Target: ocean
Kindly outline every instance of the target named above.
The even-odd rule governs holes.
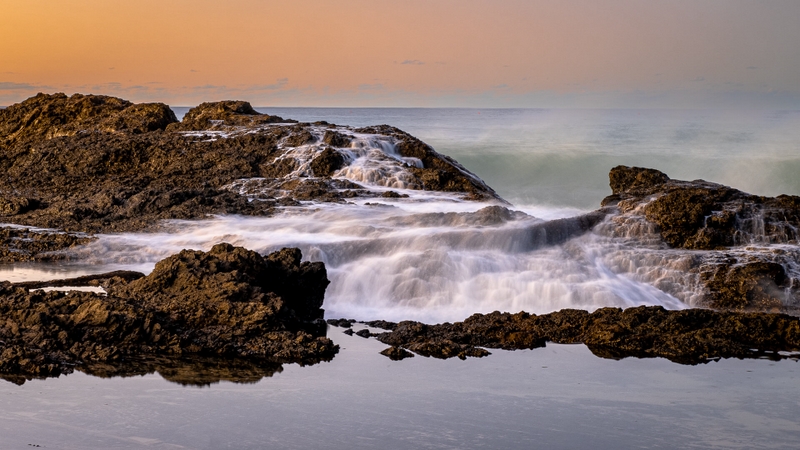
[[[566,448],[792,448],[800,436],[797,361],[725,360],[698,366],[680,366],[664,360],[600,360],[582,346],[549,345],[541,350],[496,353],[482,360],[436,361],[421,357],[394,363],[377,353],[384,347],[375,341],[346,336],[332,326],[328,335],[344,348],[332,362],[309,367],[285,366],[283,372],[249,385],[223,382],[204,388],[172,384],[155,374],[125,379],[101,379],[78,373],[55,380],[34,380],[20,387],[0,384],[0,448],[28,448],[27,444],[53,448]],[[325,262],[331,280],[324,305],[327,318],[457,321],[477,312],[502,311],[544,313],[565,308],[596,309],[605,306],[661,305],[671,310],[695,306],[701,291],[680,269],[685,250],[651,258],[648,248],[598,229],[560,245],[536,248],[520,245],[515,225],[464,224],[455,213],[474,212],[490,204],[460,201],[451,195],[410,191],[394,187],[409,199],[356,199],[350,204],[317,204],[292,207],[273,217],[218,216],[199,221],[170,221],[161,232],[102,235],[85,249],[81,263],[16,265],[0,269],[0,278],[16,281],[59,278],[118,269],[150,271],[157,260],[185,248],[204,249],[223,241],[265,252],[292,245],[301,248],[305,259]],[[513,209],[530,215],[527,223],[568,217],[594,210],[609,192],[608,171],[618,164],[659,169],[675,179],[706,179],[759,195],[800,194],[800,111],[300,108],[256,108],[261,112],[308,122],[322,121],[355,127],[388,123],[413,135],[456,160],[491,186]],[[188,109],[174,108],[180,118]]]

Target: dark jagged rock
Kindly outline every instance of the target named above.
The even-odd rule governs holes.
[[[6,227],[0,227],[0,261],[4,263],[26,261],[52,261],[69,259],[73,256],[66,251],[91,242],[94,238],[80,234],[43,230],[37,231],[26,228]]]
[[[800,226],[800,197],[783,195],[774,198],[751,195],[729,187],[700,180],[690,182],[673,180],[657,170],[633,167],[617,166],[609,173],[612,195],[603,200],[603,205],[617,204],[624,213],[643,206],[645,218],[659,226],[662,237],[672,247],[691,249],[718,249],[751,242],[774,243],[798,243]]]
[[[351,328],[352,326],[356,321],[352,319],[347,319],[341,318],[343,319],[329,319],[328,318],[327,323],[334,326],[345,328]]]
[[[202,104],[190,110],[180,123],[164,104],[134,104],[118,98],[92,95],[41,94],[0,111],[0,169],[5,175],[0,181],[0,222],[89,233],[138,231],[158,227],[162,219],[198,219],[214,214],[271,215],[275,209],[305,201],[345,202],[348,198],[393,196],[382,189],[373,190],[352,181],[330,177],[350,162],[337,148],[349,147],[356,130],[325,123],[307,124],[256,112],[248,102],[227,101]],[[464,194],[467,198],[500,200],[498,196],[474,175],[411,136],[391,127],[378,128],[388,133],[380,139],[394,139],[405,154],[420,160],[421,169],[388,155],[384,160],[403,166],[411,179],[408,188],[442,189]],[[35,258],[37,254],[5,245],[7,262]],[[70,248],[54,240],[50,247]],[[424,180],[439,177],[436,183]],[[418,178],[410,172],[420,170]]]
[[[372,336],[372,333],[367,329],[362,329],[355,333],[356,335],[361,337],[364,338],[368,338]]]
[[[277,123],[296,123],[296,121],[284,119],[278,116],[262,114],[254,110],[248,101],[221,101],[203,103],[189,110],[181,122],[170,126],[169,131],[223,130],[233,127],[249,127]]]
[[[33,281],[13,283],[10,285],[15,288],[34,289],[38,289],[48,287],[72,287],[95,286],[109,286],[120,283],[128,283],[146,276],[140,272],[124,270],[119,270],[100,274],[82,276],[68,279],[58,279],[46,281]]]
[[[312,161],[311,168],[314,175],[319,177],[326,176],[330,176],[341,168],[344,164],[344,157],[337,151],[331,148],[326,148]]]
[[[643,307],[623,309],[615,308],[603,308],[591,313],[579,310],[564,310],[539,316],[522,312],[515,314],[495,312],[490,314],[475,314],[462,322],[427,325],[416,322],[400,322],[394,330],[377,336],[378,340],[388,345],[405,348],[421,355],[440,358],[482,356],[489,354],[482,348],[531,349],[545,346],[546,342],[563,343],[584,343],[598,356],[617,359],[627,357],[663,357],[682,364],[698,364],[717,358],[785,357],[777,352],[797,352],[800,348],[800,318],[781,314],[723,312],[701,309],[670,311],[657,307]]]
[[[375,321],[362,322],[366,325],[373,328],[378,328],[386,330],[391,330],[396,329],[397,323],[383,320],[373,320]]]
[[[324,266],[320,263],[301,263],[299,249],[284,249],[264,257],[254,252],[227,244],[218,244],[207,253],[186,250],[158,263],[150,275],[128,282],[119,277],[106,285],[108,296],[84,292],[28,291],[6,283],[0,284],[0,374],[17,381],[69,373],[77,366],[95,367],[99,364],[125,363],[133,358],[163,355],[174,357],[186,355],[247,358],[266,363],[295,362],[307,365],[332,358],[339,348],[326,338],[321,306],[325,288],[328,282]]]
[[[481,180],[453,159],[447,156],[437,153],[432,147],[411,135],[389,125],[381,125],[356,129],[356,132],[385,135],[394,137],[397,141],[396,149],[400,155],[406,158],[417,158],[421,163],[422,167],[410,167],[409,169],[421,184],[422,189],[449,192],[463,192],[469,194],[469,198],[477,200],[502,200],[494,191]]]
[[[401,347],[391,346],[379,353],[388,357],[394,361],[399,361],[406,358],[414,357],[414,354],[406,350]]]
[[[381,197],[388,198],[407,198],[410,196],[407,194],[401,194],[394,191],[386,191],[381,194]]]
[[[698,267],[701,278],[708,290],[705,301],[714,309],[767,311],[778,312],[783,311],[797,314],[800,310],[794,308],[790,299],[800,299],[800,283],[788,275],[784,265],[774,261],[766,261],[754,255],[742,258],[725,258],[721,260],[706,261]]]
[[[80,133],[103,132],[139,134],[165,129],[169,124],[178,122],[170,107],[160,103],[136,104],[117,98],[98,95],[86,95],[76,94],[69,97],[62,93],[50,95],[41,93],[21,103],[12,105],[0,111],[0,143],[7,145],[23,142],[33,142],[63,136],[73,136]]]
[[[337,132],[332,130],[326,130],[323,136],[322,140],[324,143],[333,147],[339,147],[341,148],[351,146],[352,138],[346,135]]]
[[[612,169],[609,176],[613,194],[605,199],[602,204],[617,207],[620,214],[614,218],[622,224],[647,222],[655,225],[662,241],[670,247],[704,251],[693,254],[688,273],[696,275],[703,297],[693,305],[725,310],[800,313],[800,275],[797,271],[800,218],[800,197],[783,195],[774,198],[751,195],[729,187],[701,180],[685,181],[673,180],[658,170],[633,167],[619,166]],[[631,229],[623,224],[618,234],[625,236]],[[770,244],[794,244],[794,246],[775,246]]]
[[[423,213],[417,214],[400,216],[393,219],[392,222],[397,225],[432,226],[487,226],[500,225],[511,221],[527,219],[532,219],[532,217],[520,211],[515,211],[499,205],[495,205],[482,208],[474,212]]]

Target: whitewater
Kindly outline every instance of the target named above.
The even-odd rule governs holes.
[[[457,161],[497,191],[506,201],[474,202],[453,194],[420,190],[410,183],[404,168],[421,164],[417,159],[399,157],[390,139],[345,131],[354,141],[340,150],[349,163],[332,178],[354,181],[377,191],[393,192],[388,197],[349,199],[347,203],[307,203],[285,207],[272,217],[215,216],[204,220],[165,222],[158,232],[105,235],[78,252],[82,261],[55,266],[29,264],[0,269],[0,278],[15,281],[61,277],[121,269],[149,272],[157,261],[186,248],[206,250],[221,241],[266,253],[285,247],[300,247],[306,260],[325,262],[331,282],[324,303],[327,318],[414,320],[429,322],[456,321],[478,312],[502,311],[543,313],[569,308],[592,310],[606,306],[660,305],[671,310],[696,306],[704,291],[688,268],[692,256],[686,251],[665,249],[654,228],[645,223],[619,223],[610,215],[584,234],[570,221],[599,208],[601,199],[610,193],[607,175],[610,168],[619,164],[658,168],[674,178],[712,180],[759,195],[800,194],[800,120],[799,112],[768,111],[744,114],[716,111],[393,109],[260,108],[261,112],[312,122],[321,120],[354,127],[387,123],[411,133]],[[284,154],[296,168],[287,178],[304,177],[318,147],[306,144]],[[259,196],[276,195],[255,178],[234,181],[228,188],[259,202]],[[555,239],[548,223],[568,233],[565,239]],[[224,139],[228,136],[206,132],[208,139]]]

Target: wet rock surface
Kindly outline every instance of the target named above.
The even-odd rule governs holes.
[[[615,308],[603,308],[591,313],[581,310],[564,310],[539,316],[522,312],[515,314],[495,312],[490,314],[475,314],[462,322],[430,325],[409,321],[400,322],[392,331],[377,335],[378,340],[395,348],[403,348],[424,356],[440,358],[485,356],[489,354],[485,348],[512,350],[544,347],[547,342],[566,344],[583,343],[597,356],[615,359],[630,357],[662,357],[681,364],[699,364],[718,358],[799,357],[797,353],[791,355],[777,352],[796,352],[800,349],[800,318],[782,314],[724,312],[701,309],[670,311],[661,307],[642,307],[623,309]],[[398,350],[390,350],[390,354],[397,354]]]
[[[322,122],[310,124],[256,112],[248,102],[228,101],[200,104],[178,122],[170,108],[160,103],[135,104],[110,96],[42,94],[0,111],[0,222],[25,225],[0,227],[0,262],[49,261],[73,258],[77,249],[93,240],[92,233],[155,230],[164,219],[197,219],[213,214],[270,215],[281,208],[312,202],[348,203],[352,198],[401,199],[409,196],[394,189],[418,189],[449,193],[461,199],[504,202],[492,189],[458,163],[400,129],[385,125],[361,128],[342,127]],[[468,248],[487,239],[477,228],[521,224],[502,231],[516,238],[514,252],[561,244],[604,225],[612,235],[629,237],[667,262],[680,250],[684,263],[680,268],[701,295],[692,306],[715,308],[669,311],[654,307],[587,311],[566,310],[544,315],[497,313],[473,316],[456,324],[427,325],[416,322],[366,322],[389,332],[353,331],[350,318],[328,321],[351,335],[374,337],[391,346],[381,353],[396,361],[416,354],[439,358],[488,356],[488,348],[515,349],[543,347],[547,342],[586,344],[599,357],[662,357],[690,365],[721,357],[784,357],[776,352],[798,351],[798,318],[769,312],[800,314],[800,196],[760,197],[707,181],[678,181],[654,169],[617,166],[609,174],[612,193],[598,210],[581,216],[544,222],[498,204],[467,213],[422,213],[389,219],[394,226],[455,227],[453,232],[441,234],[441,241]],[[117,272],[65,280],[0,285],[0,377],[16,382],[79,370],[104,377],[158,372],[184,384],[206,384],[225,379],[253,381],[272,374],[286,362],[310,364],[332,358],[339,348],[325,337],[322,304],[328,280],[322,263],[303,263],[298,249],[286,249],[266,256],[222,243],[208,252],[185,251],[159,262],[151,275]],[[28,291],[48,286],[102,286],[108,293]],[[679,282],[664,277],[654,284],[667,293]],[[378,247],[374,239],[360,244],[366,252]],[[655,238],[635,230],[652,227]],[[372,207],[393,207],[376,201]]]
[[[789,243],[797,245],[800,238],[800,197],[784,195],[773,198],[748,194],[733,188],[701,180],[688,182],[670,179],[667,175],[656,170],[635,167],[617,166],[609,174],[612,195],[603,200],[603,205],[616,205],[625,213],[642,206],[645,217],[660,227],[661,236],[670,247],[691,249],[710,250],[751,243]]]
[[[700,180],[692,181],[671,180],[666,174],[653,169],[619,166],[612,169],[609,176],[613,194],[602,201],[605,207],[615,206],[620,213],[613,219],[619,223],[620,235],[632,232],[631,223],[646,222],[653,225],[665,248],[679,248],[693,251],[687,272],[695,275],[703,296],[692,305],[724,310],[784,312],[800,316],[800,234],[800,197],[783,195],[774,198],[753,195],[725,186]],[[664,251],[664,260],[670,259],[670,252]]]
[[[399,361],[407,358],[414,357],[414,354],[405,349],[401,347],[392,346],[380,352],[383,355],[388,357],[394,361]]]
[[[6,175],[0,179],[0,222],[86,233],[139,231],[156,228],[161,220],[202,218],[214,214],[271,215],[276,209],[305,201],[344,202],[353,197],[404,197],[394,192],[375,189],[342,177],[342,171],[363,180],[388,179],[387,186],[461,193],[464,198],[503,201],[488,186],[450,158],[445,157],[409,134],[388,126],[357,130],[325,123],[300,124],[292,120],[256,112],[247,101],[206,102],[190,110],[180,123],[166,104],[135,104],[118,98],[95,95],[41,94],[0,111],[0,169]],[[2,257],[7,261],[35,260],[41,254],[74,246],[56,237],[41,250],[20,248],[4,241]],[[364,156],[365,145],[388,150],[366,155],[379,163],[370,174],[348,165]]]
[[[102,365],[127,367],[138,358],[160,356],[246,358],[259,368],[288,362],[310,364],[331,359],[339,349],[325,334],[321,305],[328,280],[322,263],[301,263],[298,249],[284,249],[266,256],[227,244],[217,244],[209,252],[185,251],[161,261],[149,276],[138,278],[129,274],[114,274],[98,279],[108,295],[85,292],[29,291],[6,282],[0,285],[0,375],[16,383],[35,377],[55,376],[85,367],[90,373]]]
[[[0,227],[0,262],[7,263],[26,261],[56,261],[70,259],[74,256],[69,251],[93,241],[93,237],[80,233],[69,233],[52,230],[35,230],[19,227]]]
[[[284,119],[278,116],[262,114],[254,110],[249,102],[241,101],[204,102],[188,111],[180,123],[176,121],[168,127],[170,131],[190,131],[229,130],[233,127],[249,127],[268,124],[281,123],[297,123],[290,119]]]

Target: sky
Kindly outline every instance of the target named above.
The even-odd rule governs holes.
[[[213,0],[0,0],[0,106],[18,102],[39,92],[88,93],[114,95],[137,102],[160,101],[175,106],[192,106],[204,101],[242,99],[259,106],[568,107],[696,108],[725,107],[800,109],[800,0],[559,0],[545,1],[533,0]]]

